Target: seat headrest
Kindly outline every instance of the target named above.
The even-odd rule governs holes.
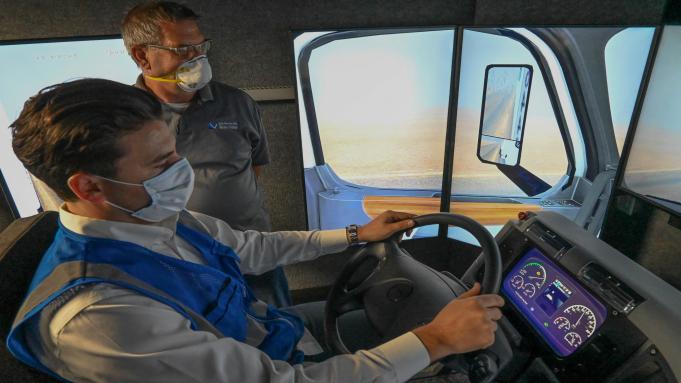
[[[15,359],[6,348],[6,339],[15,316],[25,296],[36,269],[43,255],[52,243],[57,227],[58,212],[45,212],[33,216],[16,220],[0,233],[0,342],[0,376],[12,382],[55,382],[56,380],[35,370]]]

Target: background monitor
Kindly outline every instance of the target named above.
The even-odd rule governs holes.
[[[681,26],[665,26],[662,31],[646,84],[643,89],[637,105],[638,114],[632,119],[632,123],[622,157],[616,183],[601,234],[602,239],[677,289],[681,289],[681,254],[679,250],[681,243],[681,71],[678,66],[681,61]]]
[[[4,187],[11,198],[15,208],[15,213],[22,217],[33,215],[40,211],[40,203],[31,178],[14,154],[11,145],[11,133],[8,127],[18,116],[26,100],[47,86],[80,78],[103,78],[133,85],[139,72],[137,67],[127,53],[120,36],[110,36],[56,41],[38,41],[0,42],[0,56],[3,60],[0,78],[0,175],[4,180]]]
[[[627,189],[643,197],[681,214],[681,72],[679,68],[681,61],[681,26],[667,26],[663,32],[646,91],[626,162],[624,164],[624,172],[620,187]]]

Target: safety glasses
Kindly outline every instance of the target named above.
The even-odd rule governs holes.
[[[193,45],[189,45],[178,47],[169,47],[160,45],[150,44],[145,45],[148,47],[170,51],[181,57],[189,57],[190,53],[194,52],[198,55],[203,55],[207,54],[210,49],[211,45],[211,39],[207,39],[201,43]]]

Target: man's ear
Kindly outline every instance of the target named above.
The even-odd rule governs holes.
[[[151,68],[147,54],[147,48],[142,46],[134,46],[131,50],[131,55],[138,67],[144,71],[148,71],[152,69]]]
[[[70,189],[79,199],[95,203],[103,203],[106,199],[100,186],[102,181],[99,177],[87,173],[77,172],[68,178],[67,183]]]

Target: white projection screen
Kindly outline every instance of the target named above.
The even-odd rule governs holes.
[[[0,42],[0,56],[3,62],[0,74],[0,169],[17,214],[22,217],[33,215],[40,211],[40,204],[31,177],[15,156],[11,146],[11,133],[8,127],[18,116],[26,100],[44,88],[54,84],[81,78],[104,78],[128,84],[133,84],[139,71],[127,53],[120,36],[81,39],[38,41]]]

